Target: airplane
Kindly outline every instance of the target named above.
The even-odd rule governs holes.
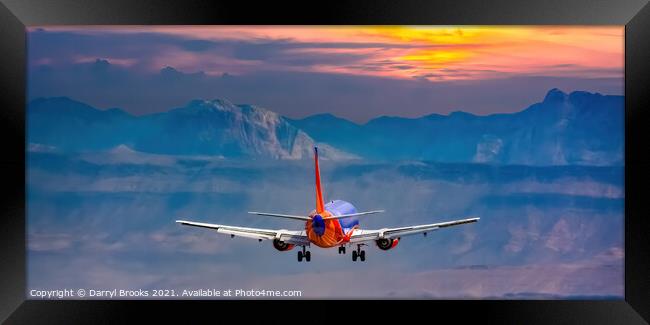
[[[263,229],[215,224],[182,220],[175,221],[182,225],[212,229],[219,233],[229,235],[233,238],[237,236],[246,238],[257,239],[260,243],[264,240],[272,240],[273,247],[279,251],[290,251],[296,246],[303,247],[297,254],[298,262],[311,262],[311,253],[305,248],[313,245],[323,248],[329,248],[338,247],[338,254],[346,254],[346,246],[356,245],[356,249],[352,253],[352,261],[366,261],[366,252],[360,248],[374,241],[378,248],[385,251],[395,248],[403,236],[422,233],[425,237],[428,232],[447,227],[477,222],[481,218],[477,217],[429,224],[372,230],[359,229],[359,217],[384,212],[384,210],[376,210],[364,212],[357,212],[356,208],[350,203],[342,200],[334,200],[326,203],[323,199],[319,166],[318,148],[314,146],[316,208],[306,216],[260,212],[247,212],[254,215],[284,218],[305,222],[304,230],[270,229]]]

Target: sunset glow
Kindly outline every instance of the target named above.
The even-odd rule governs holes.
[[[209,75],[239,74],[262,70],[273,71],[281,70],[362,75],[396,78],[417,78],[432,81],[459,80],[473,80],[487,78],[502,78],[521,75],[556,76],[588,76],[592,78],[621,77],[623,72],[623,52],[624,30],[623,26],[599,27],[512,26],[396,26],[314,27],[202,26],[121,26],[116,28],[104,26],[86,28],[54,27],[34,27],[30,30],[62,31],[83,34],[111,33],[172,35],[190,40],[244,42],[275,45],[279,48],[273,54],[273,60],[263,60],[253,57],[243,58],[227,53],[215,53],[209,50],[195,51],[171,48],[154,57],[125,56],[109,58],[110,62],[148,69],[156,71],[173,62],[175,68],[188,72],[202,71]],[[316,56],[326,58],[321,62],[312,62],[298,66],[292,64],[293,59]],[[293,58],[283,63],[283,58]]]
[[[164,111],[197,98],[225,98],[233,102],[254,104],[270,108],[290,117],[304,117],[307,108],[319,112],[332,112],[362,123],[377,114],[395,114],[393,107],[400,107],[399,116],[415,117],[432,113],[446,114],[459,110],[481,115],[517,111],[542,98],[550,89],[557,88],[567,92],[580,90],[618,95],[623,93],[624,61],[624,26],[200,26],[35,26],[28,29],[28,69],[30,73],[30,98],[67,95],[106,107],[120,107],[136,114]]]

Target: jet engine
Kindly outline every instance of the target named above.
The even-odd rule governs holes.
[[[293,249],[295,245],[286,243],[278,239],[274,239],[273,242],[273,247],[279,251],[287,251]]]
[[[398,245],[399,239],[392,239],[382,238],[377,240],[376,239],[376,243],[379,248],[383,250],[388,250],[393,248]]]

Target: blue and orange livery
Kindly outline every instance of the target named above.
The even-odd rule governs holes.
[[[402,236],[422,234],[442,228],[476,222],[479,217],[428,224],[391,228],[384,228],[372,230],[365,229],[359,230],[359,221],[356,217],[384,212],[383,210],[360,212],[349,202],[341,200],[335,200],[325,203],[322,190],[319,165],[318,148],[314,147],[314,154],[316,207],[307,216],[264,212],[248,212],[251,214],[296,220],[305,222],[304,230],[270,229],[251,228],[181,220],[175,222],[185,225],[212,229],[219,233],[230,235],[232,239],[236,236],[255,239],[259,241],[272,240],[273,247],[279,251],[288,251],[299,245],[302,249],[296,254],[300,263],[304,258],[308,263],[311,259],[311,252],[305,248],[313,244],[322,248],[339,247],[339,254],[346,254],[346,246],[356,245],[356,250],[352,251],[352,261],[365,261],[365,251],[360,248],[370,242],[375,242],[378,248],[382,250],[390,250],[396,247]]]
[[[350,238],[354,230],[359,225],[359,221],[354,217],[347,217],[339,219],[330,219],[328,218],[344,215],[348,215],[357,213],[356,209],[351,203],[340,200],[331,201],[324,205],[320,176],[318,149],[314,147],[315,178],[316,198],[316,209],[309,214],[311,220],[306,222],[305,230],[310,242],[320,247],[327,248],[332,247],[346,243]]]

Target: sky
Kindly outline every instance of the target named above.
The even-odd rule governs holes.
[[[322,167],[325,197],[352,201],[360,211],[384,208],[388,212],[362,221],[365,229],[378,229],[480,216],[480,223],[441,230],[433,235],[405,239],[390,253],[369,245],[367,262],[351,264],[350,255],[339,256],[334,250],[313,249],[313,262],[296,263],[296,251],[278,252],[267,242],[225,238],[204,230],[182,228],[173,221],[182,219],[264,228],[296,229],[295,221],[249,216],[244,211],[268,211],[300,215],[313,208],[313,169],[302,161],[234,160],[197,156],[171,156],[135,151],[124,145],[106,151],[63,153],[48,145],[28,146],[28,287],[35,289],[85,288],[124,289],[198,288],[301,289],[307,297],[375,297],[549,299],[557,298],[622,299],[624,283],[623,214],[624,190],[622,166],[507,166],[405,162],[399,165],[328,160]],[[216,99],[258,105],[294,119],[326,112],[360,123],[381,115],[412,117],[460,110],[480,115],[520,111],[541,100],[552,87],[567,92],[582,90],[610,95],[623,95],[624,27],[505,26],[406,26],[300,27],[192,26],[44,26],[28,28],[28,98],[66,96],[102,109],[118,107],[136,115],[166,111],[197,99]]]
[[[581,90],[616,95],[623,95],[624,51],[624,26],[267,26],[37,26],[28,28],[28,98],[67,96],[99,108],[119,107],[135,115],[154,113],[185,105],[189,100],[224,98],[236,103],[258,105],[292,118],[299,118],[320,113],[330,113],[360,123],[381,115],[416,117],[433,113],[446,114],[459,110],[481,115],[519,111],[542,99],[549,89],[558,88],[566,92]]]

